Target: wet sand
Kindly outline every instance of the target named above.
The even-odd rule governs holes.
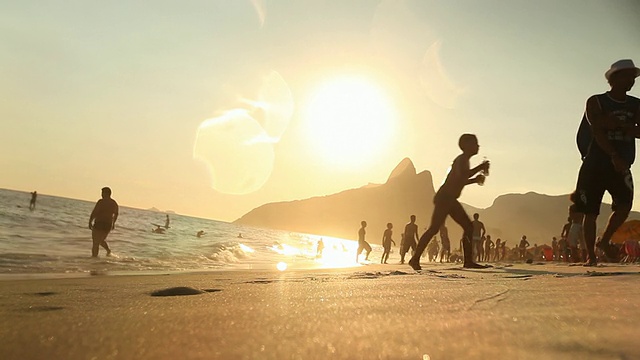
[[[243,271],[187,274],[120,276],[89,276],[80,278],[0,280],[0,353],[3,359],[461,359],[640,359],[637,335],[640,318],[640,265],[607,265],[591,268],[561,264],[518,264],[482,270],[463,270],[460,265],[427,265],[418,274],[405,265],[371,265],[348,269],[274,272]]]

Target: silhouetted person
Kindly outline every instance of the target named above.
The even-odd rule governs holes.
[[[560,257],[558,241],[556,237],[553,237],[552,239],[551,248],[552,246],[553,260],[554,260],[558,261]]]
[[[405,225],[405,227],[401,243],[401,247],[400,252],[401,259],[400,263],[404,264],[405,260],[405,256],[407,252],[411,249],[415,252],[418,239],[418,227],[416,223],[416,215],[410,215],[410,222]]]
[[[526,257],[527,249],[530,245],[530,244],[527,240],[527,239],[526,235],[523,235],[520,241],[519,246],[519,256],[521,259],[525,259]]]
[[[361,228],[359,229],[358,236],[358,247],[356,255],[356,262],[358,262],[358,258],[362,251],[365,250],[366,252],[365,260],[368,260],[368,257],[372,249],[369,243],[365,241],[366,230],[365,229],[367,225],[366,221],[361,221]]]
[[[440,253],[440,262],[442,263],[444,259],[444,261],[449,262],[451,246],[450,244],[450,240],[448,234],[448,230],[446,226],[442,225],[439,232],[440,232],[440,236],[442,244],[442,247]]]
[[[573,263],[580,261],[579,246],[583,241],[584,237],[583,224],[584,219],[584,215],[577,210],[577,204],[573,204],[569,206],[569,218],[572,222],[567,239],[567,245],[570,251],[570,258]]]
[[[394,241],[392,239],[392,230],[393,226],[392,223],[387,223],[387,228],[384,232],[382,240],[382,243],[384,251],[381,259],[381,263],[387,264],[387,261],[390,254],[392,244],[396,245]]]
[[[165,229],[168,229],[170,226],[169,227],[170,223],[170,219],[168,213],[166,216],[165,225]]]
[[[634,85],[636,77],[640,76],[640,69],[630,60],[621,60],[614,63],[604,75],[610,86],[610,91],[590,97],[587,101],[583,122],[587,120],[592,136],[586,155],[583,160],[578,177],[575,194],[572,199],[577,206],[577,210],[585,215],[583,225],[588,257],[585,266],[594,266],[598,263],[595,252],[596,232],[596,222],[605,190],[612,198],[612,213],[602,236],[600,246],[609,258],[617,258],[617,249],[609,243],[611,236],[626,219],[632,207],[634,193],[632,176],[630,168],[636,157],[635,138],[640,137],[640,99],[627,95]]]
[[[421,237],[409,264],[414,270],[421,270],[420,257],[431,240],[445,222],[447,215],[462,227],[464,234],[463,240],[464,268],[485,268],[485,266],[477,264],[473,260],[471,239],[473,234],[473,223],[458,200],[464,187],[470,184],[483,183],[485,176],[477,173],[483,170],[488,170],[490,162],[486,161],[470,170],[470,158],[478,153],[479,147],[477,136],[470,134],[465,134],[460,137],[458,144],[462,152],[453,162],[444,183],[434,196],[434,208],[429,228]]]
[[[568,255],[568,250],[567,239],[565,238],[561,238],[558,242],[558,249],[560,256],[559,255],[559,260],[564,261],[568,261],[569,256]]]
[[[504,260],[506,255],[506,240],[501,243],[500,256],[500,260]]]
[[[119,210],[118,204],[111,197],[111,189],[108,187],[103,187],[101,191],[102,198],[98,200],[90,216],[89,227],[92,231],[92,238],[93,242],[92,251],[92,257],[97,257],[99,252],[99,247],[102,246],[107,252],[107,257],[112,253],[106,241],[106,239],[110,231],[115,228],[115,223],[117,219]]]
[[[562,229],[560,237],[565,239],[565,241],[568,236],[569,232],[572,222],[571,217],[568,217],[567,219],[567,223],[564,224]]]
[[[484,261],[491,261],[491,254],[494,248],[494,244],[492,240],[491,239],[490,235],[486,235],[486,239],[484,245],[484,255],[483,257]]]
[[[155,229],[152,229],[152,232],[159,234],[163,234],[165,233],[165,229],[159,225],[158,226],[157,224]]]
[[[437,258],[440,248],[439,244],[436,238],[434,237],[430,242],[427,247],[428,259],[429,262],[435,262]]]
[[[484,238],[486,231],[484,224],[479,220],[479,216],[478,212],[473,214],[473,219],[472,223],[473,227],[473,237],[472,235],[473,253],[474,259],[481,260],[480,255],[483,251],[482,250],[482,239]]]
[[[34,191],[29,194],[31,194],[31,198],[29,208],[31,211],[35,210],[36,207],[37,191]]]
[[[500,259],[501,244],[501,240],[499,237],[496,241],[495,245],[495,249],[493,259],[493,261],[499,261]]]
[[[205,235],[205,232],[202,230],[201,230],[197,232],[196,236],[199,238]]]
[[[321,237],[318,241],[316,249],[316,258],[321,258],[325,246],[322,238]]]

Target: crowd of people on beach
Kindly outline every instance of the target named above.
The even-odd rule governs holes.
[[[474,213],[473,218],[472,254],[474,262],[483,262],[520,261],[524,262],[541,261],[552,261],[574,263],[587,261],[587,250],[582,232],[570,231],[572,224],[571,217],[563,227],[559,238],[553,237],[549,245],[530,244],[525,234],[511,247],[507,247],[507,240],[498,238],[494,241],[491,235],[487,233],[484,223],[479,220],[480,214]],[[380,264],[388,264],[390,255],[393,251],[392,246],[399,247],[399,264],[404,264],[406,255],[409,254],[413,256],[419,240],[417,233],[416,215],[411,215],[410,220],[405,226],[404,231],[400,236],[399,246],[393,239],[393,223],[387,223],[381,242],[383,252],[380,259]],[[420,257],[427,262],[454,263],[463,261],[463,253],[464,239],[460,239],[458,248],[452,250],[447,227],[443,224],[439,231],[439,236],[433,237]],[[367,223],[363,220],[359,232],[359,247],[356,260],[366,251],[364,260],[368,262],[371,246],[365,239]],[[317,257],[321,257],[324,246],[322,239],[317,242]],[[601,249],[596,248],[597,259],[604,259],[604,253]],[[628,255],[624,252],[624,247],[618,246],[624,256]]]
[[[633,201],[633,180],[630,168],[636,157],[635,139],[640,137],[640,99],[627,94],[635,84],[635,80],[640,74],[640,68],[636,67],[631,59],[615,61],[604,74],[611,90],[591,97],[587,100],[585,111],[577,133],[576,140],[582,159],[575,190],[570,197],[568,224],[563,228],[559,241],[554,238],[551,249],[534,245],[532,255],[528,249],[531,245],[524,234],[515,249],[519,260],[532,261],[537,258],[560,261],[583,262],[583,266],[595,266],[600,261],[620,261],[622,254],[627,259],[640,256],[610,242],[615,232],[626,220],[631,210]],[[415,229],[415,215],[404,229],[400,249],[400,263],[404,263],[408,249],[414,250],[408,264],[415,270],[421,270],[420,260],[426,248],[429,261],[436,261],[439,246],[434,237],[439,232],[444,253],[440,253],[440,260],[449,259],[450,245],[444,222],[449,216],[462,227],[464,233],[461,242],[462,260],[465,268],[484,268],[480,261],[501,260],[507,257],[506,241],[499,239],[494,243],[479,220],[479,214],[474,214],[473,222],[457,200],[465,186],[472,184],[482,185],[489,174],[489,161],[484,161],[474,168],[470,168],[470,159],[479,152],[478,138],[472,134],[463,134],[457,141],[462,153],[455,158],[443,185],[439,188],[434,197],[434,208],[430,224],[426,232],[418,239]],[[596,239],[596,222],[605,192],[609,193],[613,200],[612,213],[601,237]],[[366,251],[366,260],[372,249],[364,239],[366,222],[362,221],[359,237],[356,261],[362,251]],[[380,262],[387,263],[390,252],[392,224],[387,224],[383,241],[384,254]]]

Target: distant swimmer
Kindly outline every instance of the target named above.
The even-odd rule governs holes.
[[[316,258],[321,258],[323,253],[324,248],[325,246],[322,238],[320,238],[317,244],[316,253]]]
[[[358,247],[356,255],[356,262],[358,262],[359,255],[360,255],[363,250],[367,251],[366,252],[365,260],[368,260],[369,255],[372,249],[369,243],[365,241],[366,230],[365,229],[367,225],[366,221],[361,221],[361,228],[359,229],[358,236]]]
[[[238,238],[243,238],[242,234],[240,232],[237,237]]]
[[[169,227],[170,223],[170,219],[168,214],[166,215],[165,226],[164,225],[165,229],[168,229],[170,226]]]
[[[458,200],[464,187],[470,184],[482,184],[486,175],[477,173],[489,170],[489,162],[485,161],[474,168],[470,168],[470,158],[479,152],[478,138],[472,134],[463,134],[459,139],[458,144],[462,152],[453,162],[444,183],[434,196],[434,209],[432,214],[431,223],[427,231],[421,236],[415,252],[408,264],[415,270],[421,270],[420,257],[430,241],[439,230],[449,216],[463,228],[464,233],[463,242],[464,268],[487,268],[485,266],[475,263],[473,259],[472,249],[473,223]]]
[[[164,234],[165,232],[165,228],[161,227],[160,225],[156,225],[156,228],[151,230],[153,231],[152,232],[160,234]]]
[[[108,187],[103,187],[101,193],[102,198],[98,200],[90,216],[89,227],[92,231],[92,238],[93,242],[92,251],[92,257],[97,257],[99,252],[99,247],[102,246],[107,252],[107,257],[112,253],[106,241],[109,232],[115,228],[115,223],[118,217],[119,207],[115,200],[111,198],[111,189]]]
[[[410,222],[406,224],[401,243],[401,247],[400,252],[401,259],[400,263],[404,264],[405,260],[405,256],[409,249],[415,252],[416,246],[419,239],[418,234],[418,227],[416,223],[416,215],[410,215]]]
[[[199,238],[205,235],[205,232],[202,230],[201,230],[197,232],[196,236]]]
[[[37,191],[34,191],[29,194],[31,194],[31,198],[30,202],[29,209],[33,211],[34,209],[35,211],[36,205]]]

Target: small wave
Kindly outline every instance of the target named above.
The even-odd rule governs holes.
[[[2,253],[4,254],[0,254],[0,261],[3,260],[33,260],[35,261],[40,260],[42,261],[50,259],[49,255],[43,254],[39,254],[17,253]]]

